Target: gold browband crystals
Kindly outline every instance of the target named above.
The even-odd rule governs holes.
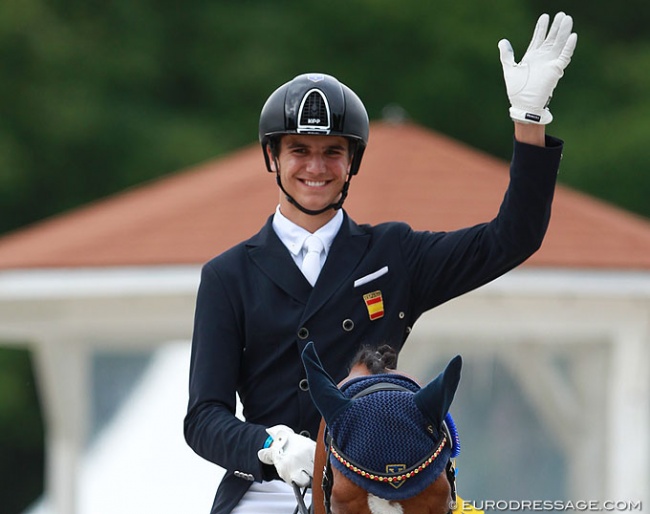
[[[405,480],[418,474],[426,468],[439,456],[447,441],[446,436],[443,436],[442,441],[432,455],[415,468],[401,475],[387,476],[371,473],[352,464],[341,456],[335,447],[331,444],[331,454],[343,465],[355,473],[363,477],[374,481],[383,482],[395,482]]]

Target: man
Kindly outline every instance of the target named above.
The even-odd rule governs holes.
[[[497,217],[489,223],[452,232],[416,232],[404,223],[387,223],[376,226],[357,225],[342,209],[351,179],[358,171],[368,139],[368,118],[363,104],[354,92],[333,77],[321,74],[300,75],[274,91],[261,112],[259,133],[267,169],[275,175],[280,191],[279,206],[258,234],[211,260],[203,268],[196,308],[190,375],[190,399],[185,424],[185,439],[198,454],[228,470],[217,493],[211,513],[292,512],[295,502],[290,484],[307,485],[313,471],[313,456],[319,416],[311,400],[300,353],[308,342],[313,340],[327,372],[338,382],[347,374],[347,364],[361,345],[387,343],[400,351],[418,317],[425,311],[484,284],[517,266],[539,248],[546,230],[563,143],[545,134],[545,126],[553,119],[546,104],[571,57],[577,41],[570,17],[558,12],[549,30],[549,15],[540,16],[528,49],[520,63],[515,63],[510,42],[501,40],[499,46],[515,135],[510,184]],[[245,422],[235,417],[236,393],[241,398]]]

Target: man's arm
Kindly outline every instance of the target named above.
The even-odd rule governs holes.
[[[237,309],[229,300],[229,292],[211,264],[203,266],[197,297],[191,354],[188,409],[184,422],[184,435],[189,446],[200,456],[228,470],[236,470],[253,475],[256,480],[263,480],[264,469],[256,453],[263,445],[267,435],[265,426],[244,422],[236,417],[236,386],[239,372],[243,344],[237,325]]]
[[[514,133],[515,139],[519,142],[544,147],[545,145],[545,125],[531,124],[516,122],[515,120],[514,127]]]
[[[243,421],[237,418],[235,400],[243,350],[245,346],[236,320],[240,311],[229,299],[229,290],[210,263],[203,267],[197,299],[192,346],[188,411],[184,421],[184,432],[187,443],[198,455],[227,469],[249,475],[249,479],[268,480],[275,478],[275,473],[288,483],[294,482],[301,487],[308,485],[313,472],[314,441],[296,433],[288,426],[278,425],[268,428],[259,424]]]

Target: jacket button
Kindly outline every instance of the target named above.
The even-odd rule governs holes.
[[[308,391],[309,389],[309,384],[307,380],[308,379],[302,379],[299,383],[299,388],[303,391]]]
[[[345,319],[342,324],[342,327],[344,331],[349,332],[353,330],[354,328],[354,322],[350,319]]]
[[[300,433],[300,435],[305,437],[310,438],[310,432],[307,430],[302,430]]]
[[[306,327],[302,327],[298,330],[297,334],[299,338],[303,340],[307,338],[309,336],[309,332],[307,328]]]

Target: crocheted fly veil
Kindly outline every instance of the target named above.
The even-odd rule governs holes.
[[[404,500],[418,495],[434,482],[443,471],[452,456],[452,438],[444,423],[459,383],[462,361],[460,356],[454,357],[441,374],[423,388],[409,378],[396,373],[363,376],[352,379],[339,388],[323,368],[313,344],[309,343],[302,354],[312,399],[325,421],[331,448],[330,461],[345,477],[375,496],[389,500]]]

